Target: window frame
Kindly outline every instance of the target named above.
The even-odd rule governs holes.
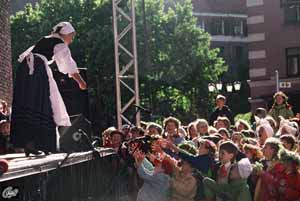
[[[286,48],[286,68],[287,76],[290,77],[300,77],[300,47],[289,47],[291,48]],[[297,58],[297,65],[298,63],[297,67],[298,73],[296,74],[290,74],[289,62],[289,58],[290,59],[293,58]],[[297,54],[289,54],[289,50],[293,50],[291,49],[298,49]]]
[[[284,16],[284,23],[290,25],[288,24],[295,25],[300,24],[300,0],[281,0],[281,7],[283,8]],[[295,11],[291,9],[296,9],[296,18],[293,20],[289,19],[289,14]]]

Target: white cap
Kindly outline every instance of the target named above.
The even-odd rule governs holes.
[[[246,179],[247,179],[252,172],[253,170],[252,164],[250,162],[248,158],[244,158],[242,159],[237,163],[238,167],[239,175],[240,173],[241,178]]]
[[[261,122],[261,123],[257,128],[256,130],[257,134],[260,128],[264,128],[265,132],[266,132],[268,137],[272,137],[274,135],[274,131],[270,124],[268,122],[262,121]]]
[[[72,26],[70,22],[62,22],[58,23],[55,27],[54,25],[53,30],[55,33],[58,27],[62,27],[60,31],[58,32],[61,34],[67,35],[68,34],[75,32],[75,30],[73,26]]]

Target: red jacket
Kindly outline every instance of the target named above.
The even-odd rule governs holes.
[[[259,194],[258,200],[261,201],[277,201],[278,199],[278,188],[276,184],[277,182],[277,178],[278,178],[283,174],[284,170],[284,168],[282,164],[277,162],[274,165],[271,169],[264,172],[260,177],[260,184],[255,188],[258,188]],[[282,201],[284,200],[279,200]]]
[[[300,200],[300,174],[299,172],[295,173],[292,173],[288,174],[284,172],[283,174],[279,175],[275,184],[276,188],[277,186],[278,197],[278,201],[295,201]]]

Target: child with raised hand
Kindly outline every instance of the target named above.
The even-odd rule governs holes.
[[[195,177],[193,175],[193,168],[189,162],[185,160],[180,160],[180,162],[178,163],[168,155],[164,153],[164,160],[167,160],[173,167],[173,172],[172,176],[170,180],[170,191],[171,201],[194,201],[197,191],[197,181]],[[196,154],[196,149],[191,145],[187,143],[183,143],[185,144],[180,144],[179,147],[180,148],[186,151],[191,154]],[[159,148],[153,147],[155,150],[159,150]]]
[[[167,169],[163,163],[159,160],[155,160],[155,166],[153,166],[151,162],[146,158],[144,152],[143,154],[141,150],[136,150],[133,154],[137,168],[138,174],[143,180],[144,181],[143,185],[140,189],[137,196],[137,201],[165,201],[169,200],[168,198],[169,182],[170,178],[168,174],[165,173]]]
[[[177,153],[178,157],[184,160],[189,162],[192,166],[193,167],[198,170],[205,176],[212,178],[214,178],[214,177],[216,170],[216,162],[215,160],[216,146],[212,141],[203,139],[199,139],[197,143],[198,151],[197,150],[197,155],[193,155],[178,147],[170,141],[162,140],[162,144],[167,148],[172,150],[173,152]]]

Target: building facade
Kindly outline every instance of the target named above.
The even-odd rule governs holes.
[[[211,34],[211,48],[220,48],[220,56],[223,57],[229,67],[229,73],[236,73],[238,68],[239,68],[243,65],[247,64],[247,28],[246,24],[247,18],[247,12],[244,0],[193,0],[193,10],[194,16],[196,16],[198,20],[198,25],[206,31]]]
[[[248,59],[248,44],[247,37],[248,33],[247,28],[247,15],[246,0],[193,0],[193,13],[195,17],[197,17],[199,27],[203,29],[211,35],[211,47],[220,49],[219,57],[223,57],[228,67],[228,72],[224,73],[220,78],[223,84],[223,89],[219,92],[227,96],[229,106],[235,114],[248,112],[250,110],[250,106],[248,99],[250,91],[247,82],[249,78],[248,71],[249,64]],[[227,92],[226,85],[235,81],[242,81],[242,86],[240,91]],[[234,103],[239,102],[239,105]]]
[[[249,67],[249,84],[251,92],[251,97],[249,100],[252,110],[258,107],[263,107],[268,108],[272,105],[273,99],[273,95],[278,88],[288,94],[290,98],[289,101],[293,106],[294,112],[300,112],[300,42],[299,38],[300,32],[300,0],[202,0],[193,0],[194,14],[198,19],[198,25],[211,34],[213,48],[217,47],[221,50],[220,54],[225,60],[229,67],[229,73],[234,73],[239,68],[245,64]],[[277,69],[279,76],[279,80],[277,83],[275,73]]]
[[[15,14],[17,12],[21,10],[23,10],[23,8],[24,8],[26,4],[30,3],[30,4],[34,5],[40,1],[41,0],[10,0],[11,4],[11,14]]]
[[[293,106],[294,112],[299,112],[300,100],[300,41],[299,37],[300,33],[300,0],[247,0],[246,4],[248,17],[247,19],[248,33],[248,46],[249,50],[248,55],[250,68],[249,72],[250,80],[249,84],[251,89],[251,101],[252,108],[263,107],[269,107],[272,103],[272,96],[276,91],[277,86],[289,96],[289,101]],[[277,70],[279,74],[279,82],[276,82],[275,70]]]
[[[11,47],[10,26],[10,13],[10,0],[1,0],[0,3],[0,27],[1,25],[0,32],[0,99],[3,99],[11,103],[12,97],[12,78]]]

